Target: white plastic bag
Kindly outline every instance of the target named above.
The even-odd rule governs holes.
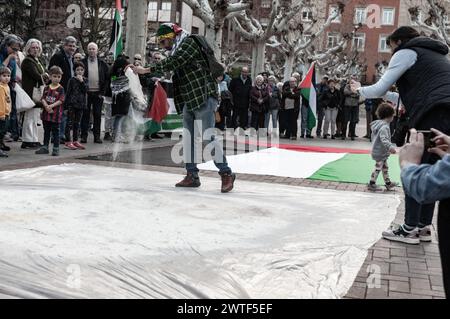
[[[19,113],[32,109],[36,104],[28,95],[22,88],[20,85],[16,84],[15,88],[14,89],[16,93],[16,105],[17,113]]]

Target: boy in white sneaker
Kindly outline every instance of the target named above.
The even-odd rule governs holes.
[[[389,177],[388,166],[387,161],[390,155],[396,153],[396,145],[391,142],[390,123],[394,120],[395,110],[389,103],[381,103],[377,110],[377,115],[380,120],[377,120],[371,123],[373,147],[372,148],[372,158],[376,161],[375,169],[372,174],[367,188],[371,191],[376,191],[381,189],[376,184],[377,179],[381,171],[385,182],[385,187],[389,190],[394,189],[399,183],[392,182]]]

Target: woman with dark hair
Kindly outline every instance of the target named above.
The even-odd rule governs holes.
[[[361,87],[360,83],[352,82],[352,90],[359,92],[364,98],[375,98],[394,93],[388,91],[395,83],[399,90],[400,97],[406,111],[410,128],[414,128],[418,130],[429,130],[433,127],[446,134],[450,134],[450,62],[448,58],[449,47],[441,42],[421,35],[412,27],[401,27],[389,36],[389,44],[393,52],[393,56],[385,73],[377,83],[368,87]],[[389,240],[418,244],[422,241],[431,241],[431,226],[435,204],[421,205],[410,196],[406,195],[405,223],[397,228],[383,232],[383,237]],[[438,231],[444,275],[444,283],[448,296],[450,284],[450,198],[441,201],[439,206]],[[438,156],[430,153],[426,150],[422,158],[422,163],[433,164],[439,160]]]
[[[113,134],[112,138],[114,142],[119,141],[125,141],[124,131],[124,126],[125,128],[124,118],[128,115],[131,101],[129,81],[125,74],[128,65],[130,64],[128,56],[120,55],[115,61],[112,67],[111,74],[111,83],[110,88],[107,89],[106,95],[112,97],[112,112],[111,114],[114,119],[113,126]]]

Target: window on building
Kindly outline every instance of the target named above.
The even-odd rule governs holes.
[[[171,11],[171,9],[172,3],[170,2],[162,2],[161,5],[161,10],[164,11]]]
[[[339,40],[339,35],[335,33],[328,33],[327,49],[328,48],[330,48],[334,47],[338,44]]]
[[[271,2],[273,1],[269,0],[262,0],[261,5],[262,8],[271,8]]]
[[[338,6],[332,5],[331,5],[329,10],[330,16],[334,15],[338,10]],[[334,23],[341,23],[341,14],[339,14],[336,18],[331,21]]]
[[[390,52],[390,48],[386,40],[387,36],[383,35],[380,35],[379,44],[379,52]]]
[[[304,21],[309,22],[313,20],[313,15],[311,10],[307,8],[306,8],[302,10],[302,21]]]
[[[148,11],[148,20],[151,21],[157,21],[157,17],[158,13],[157,10],[158,4],[159,3],[151,1],[153,2],[149,2]]]
[[[172,10],[172,3],[170,2],[162,2],[161,5],[161,9],[158,13],[158,16],[159,22],[171,22],[172,18],[171,16]]]
[[[363,7],[358,7],[360,8],[355,8],[355,18],[354,23],[356,24],[360,24],[358,23],[364,24],[366,23],[367,13],[367,9]]]
[[[356,48],[357,51],[363,52],[365,48],[365,33],[356,33],[354,37],[352,42],[353,48],[354,49]]]
[[[269,24],[270,20],[269,18],[260,18],[260,22],[262,26],[267,26]]]
[[[394,25],[394,8],[383,8],[382,15],[382,24],[385,25]]]
[[[191,33],[194,34],[199,34],[199,28],[198,27],[194,27],[193,25]]]

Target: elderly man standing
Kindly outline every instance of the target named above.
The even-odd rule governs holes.
[[[63,45],[58,52],[53,55],[50,61],[49,65],[49,69],[54,66],[57,66],[61,68],[63,72],[61,84],[66,92],[68,88],[68,83],[70,78],[74,76],[73,63],[73,57],[77,49],[77,40],[74,36],[70,36],[64,39]],[[67,116],[64,114],[60,126],[60,143],[63,144],[65,143],[65,139],[64,135],[65,129],[67,122]]]
[[[211,132],[215,125],[215,112],[218,106],[218,84],[209,71],[208,62],[197,39],[175,24],[165,23],[160,26],[157,33],[161,46],[170,52],[170,56],[165,60],[151,65],[147,68],[131,66],[137,74],[145,74],[173,72],[174,98],[177,111],[183,114],[183,151],[187,174],[183,181],[177,184],[176,187],[183,187],[196,188],[201,186],[197,164],[200,160],[197,156],[197,138],[201,133],[201,140],[211,142],[214,148],[214,162],[219,171],[222,180],[221,193],[228,193],[233,189],[236,176],[228,165],[222,146]]]
[[[231,80],[229,91],[232,93],[234,106],[233,107],[232,122],[235,128],[240,127],[244,130],[248,128],[249,121],[248,116],[250,101],[250,92],[252,88],[252,80],[249,75],[249,71],[248,67],[243,67],[240,76]]]
[[[108,65],[98,57],[98,47],[96,43],[88,43],[88,57],[83,60],[83,64],[85,65],[85,76],[88,80],[88,109],[83,115],[81,126],[81,143],[87,143],[88,134],[90,126],[90,115],[92,109],[94,124],[93,122],[94,143],[101,144],[103,143],[101,136],[101,123],[103,100],[103,96],[105,95],[107,87],[109,72]]]

